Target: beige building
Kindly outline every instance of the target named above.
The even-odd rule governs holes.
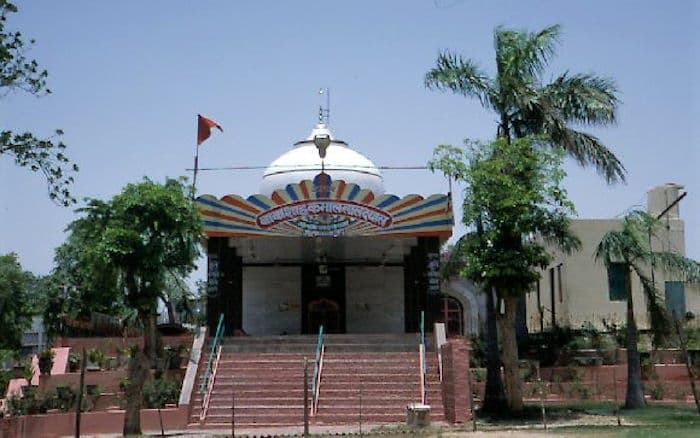
[[[572,228],[582,242],[582,249],[569,255],[556,252],[552,264],[544,271],[535,291],[528,295],[526,306],[526,322],[529,332],[545,331],[555,325],[577,328],[589,322],[599,329],[604,328],[604,322],[624,325],[626,308],[625,299],[613,273],[611,279],[603,263],[595,260],[594,255],[596,247],[605,233],[621,225],[621,219],[573,219]],[[675,202],[683,196],[682,186],[670,183],[652,188],[647,195],[647,212],[656,217],[661,216],[663,227],[652,241],[654,249],[674,252],[685,256],[685,242],[684,223],[680,215],[681,202]],[[700,294],[697,285],[690,284],[657,268],[653,271],[655,282],[669,310],[684,315],[689,311],[697,316],[700,311]],[[632,273],[631,280],[636,319],[640,329],[648,329],[648,320],[645,308],[645,300],[639,278]]]

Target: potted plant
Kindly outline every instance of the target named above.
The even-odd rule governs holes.
[[[105,359],[105,354],[100,350],[96,348],[93,348],[88,350],[86,354],[87,358],[86,370],[91,371],[98,371],[102,369],[104,365]]]
[[[47,345],[38,355],[38,362],[39,368],[41,375],[50,375],[53,366],[55,354],[50,346]]]
[[[75,352],[70,352],[68,358],[69,373],[70,372],[78,372],[79,370],[80,361],[81,359],[79,354]]]

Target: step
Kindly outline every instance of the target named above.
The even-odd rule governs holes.
[[[283,414],[271,412],[267,414],[242,414],[236,411],[235,418],[236,423],[257,423],[261,424],[276,423],[283,423],[294,424],[299,422],[303,422],[303,413],[300,409],[299,412],[289,413],[283,413]],[[225,414],[207,414],[204,422],[213,423],[227,423],[230,428],[231,417],[230,409],[229,412]]]

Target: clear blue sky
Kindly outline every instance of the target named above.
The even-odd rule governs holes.
[[[495,133],[494,116],[466,98],[426,91],[422,77],[433,64],[439,49],[448,48],[477,60],[490,71],[493,66],[492,30],[497,24],[534,30],[559,22],[565,32],[551,76],[566,70],[593,72],[616,79],[623,103],[617,127],[593,131],[619,156],[629,171],[627,185],[607,186],[592,169],[582,170],[569,162],[566,186],[582,218],[614,218],[635,205],[643,207],[648,188],[668,181],[683,184],[689,193],[682,205],[688,255],[700,259],[699,78],[700,17],[696,1],[481,1],[461,0],[385,1],[170,1],[17,1],[20,11],[7,24],[38,41],[30,53],[50,72],[51,96],[39,99],[21,94],[5,95],[0,103],[1,127],[47,135],[62,127],[70,156],[82,167],[73,190],[78,197],[110,198],[126,184],[146,176],[157,180],[183,174],[193,161],[197,112],[221,122],[225,133],[216,132],[201,150],[201,166],[266,165],[309,132],[316,119],[319,87],[331,87],[331,123],[333,132],[380,165],[422,165],[430,158],[433,146],[440,143],[460,144],[464,137],[487,139]],[[53,249],[64,240],[63,228],[75,217],[72,210],[54,206],[46,195],[45,180],[2,157],[0,164],[0,252],[17,251],[26,269],[42,274],[51,270]],[[256,193],[262,171],[202,173],[199,191],[219,195]],[[385,182],[389,192],[429,194],[448,190],[443,178],[424,171],[386,171]]]

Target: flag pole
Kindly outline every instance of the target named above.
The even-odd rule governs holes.
[[[195,151],[194,165],[193,178],[193,182],[191,190],[191,199],[193,200],[195,199],[198,168],[198,158],[200,142],[199,129],[200,116],[201,115],[197,114],[197,122],[198,130]]]
[[[194,161],[193,183],[192,185],[191,194],[192,199],[194,199],[195,198],[198,169],[198,161],[199,145],[196,146],[196,151]]]

